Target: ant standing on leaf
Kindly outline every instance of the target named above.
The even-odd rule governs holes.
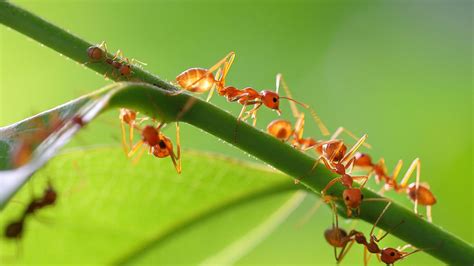
[[[421,162],[419,158],[415,159],[410,166],[399,184],[397,183],[397,179],[404,161],[399,160],[394,169],[392,176],[389,175],[383,159],[381,159],[374,165],[370,156],[366,154],[359,153],[354,157],[356,158],[355,165],[361,168],[370,168],[369,177],[374,174],[377,181],[383,180],[385,183],[382,189],[382,193],[391,189],[392,189],[398,193],[406,193],[409,198],[414,204],[414,210],[415,214],[418,214],[418,204],[426,207],[427,218],[429,222],[432,222],[431,206],[437,202],[436,198],[427,184],[420,183],[420,178]],[[408,184],[408,182],[416,169],[416,181],[412,183]]]

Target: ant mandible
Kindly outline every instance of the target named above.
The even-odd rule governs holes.
[[[176,122],[176,134],[177,150],[176,154],[173,150],[173,145],[170,139],[161,133],[161,128],[166,124],[162,123],[155,127],[148,125],[141,129],[138,125],[135,125],[135,128],[141,132],[141,140],[133,146],[131,150],[127,153],[128,157],[132,157],[140,148],[144,144],[148,146],[148,152],[156,157],[161,158],[170,157],[176,170],[180,175],[181,171],[181,154],[180,141],[179,124],[180,123]],[[140,158],[145,150],[143,147],[134,160],[134,162],[138,162]]]

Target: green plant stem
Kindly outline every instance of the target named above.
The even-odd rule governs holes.
[[[315,159],[298,151],[259,130],[237,120],[228,113],[210,104],[184,93],[177,95],[172,94],[168,90],[178,90],[174,86],[147,72],[134,68],[134,78],[155,85],[133,84],[126,85],[112,97],[109,108],[123,107],[135,109],[168,122],[174,121],[181,114],[183,109],[190,107],[179,120],[193,125],[202,129],[256,157],[293,177],[305,177],[302,182],[304,186],[318,195],[327,183],[334,178],[333,174],[320,165],[310,172]],[[412,211],[393,203],[379,223],[379,227],[385,230],[390,230],[402,221],[404,223],[391,233],[416,247],[423,248],[428,253],[448,264],[471,265],[474,261],[474,250],[472,246],[455,236],[415,215]],[[16,6],[6,2],[0,2],[0,22],[32,38],[81,63],[88,62],[87,49],[90,44],[30,13]],[[370,223],[374,223],[384,207],[386,203],[382,202],[364,202],[361,207],[360,218]],[[113,71],[108,65],[103,63],[90,63],[88,67],[100,73]],[[343,187],[337,184],[328,193],[341,196]],[[380,198],[380,196],[367,189],[363,190],[365,198]],[[343,202],[337,201],[338,207],[344,209]]]

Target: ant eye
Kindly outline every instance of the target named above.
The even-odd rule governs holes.
[[[391,256],[395,256],[395,252],[391,252],[390,255]]]
[[[349,201],[350,197],[349,199],[349,196],[346,196],[345,200],[348,201]]]
[[[275,103],[279,100],[275,97],[273,99],[274,104]]]

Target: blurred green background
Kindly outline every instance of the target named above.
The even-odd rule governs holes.
[[[468,1],[184,1],[13,1],[94,44],[106,40],[111,51],[122,49],[126,56],[148,63],[147,70],[171,81],[182,71],[191,67],[209,67],[231,50],[236,51],[237,57],[227,79],[227,83],[238,87],[251,86],[257,89],[274,89],[275,73],[283,73],[295,97],[313,106],[331,131],[342,125],[358,134],[367,133],[374,148],[371,152],[375,158],[385,157],[390,170],[399,158],[409,164],[416,156],[422,159],[422,180],[428,182],[439,200],[433,209],[433,221],[469,242],[473,243],[472,92],[472,37],[472,2]],[[4,126],[65,102],[109,83],[103,77],[17,33],[2,26],[0,32],[0,125]],[[327,208],[318,212],[305,227],[297,229],[293,226],[317,199],[312,198],[307,200],[286,223],[240,262],[244,264],[298,264],[310,263],[333,264],[332,249],[323,241],[322,232],[330,223],[330,213]],[[254,161],[239,150],[195,128],[182,125],[182,146],[186,149],[213,151],[239,158]],[[71,146],[118,144],[119,128],[115,112],[106,115],[74,140]],[[425,254],[417,254],[400,263],[406,265],[440,263]],[[237,115],[240,107],[215,96],[211,102]],[[277,115],[262,109],[257,127],[262,128]],[[354,249],[344,264],[362,264],[362,251]],[[321,137],[315,124],[307,123],[306,135]],[[405,196],[389,194],[410,208],[411,204]],[[384,241],[384,246],[404,244],[392,237]],[[288,106],[283,104],[283,117],[292,118]]]

